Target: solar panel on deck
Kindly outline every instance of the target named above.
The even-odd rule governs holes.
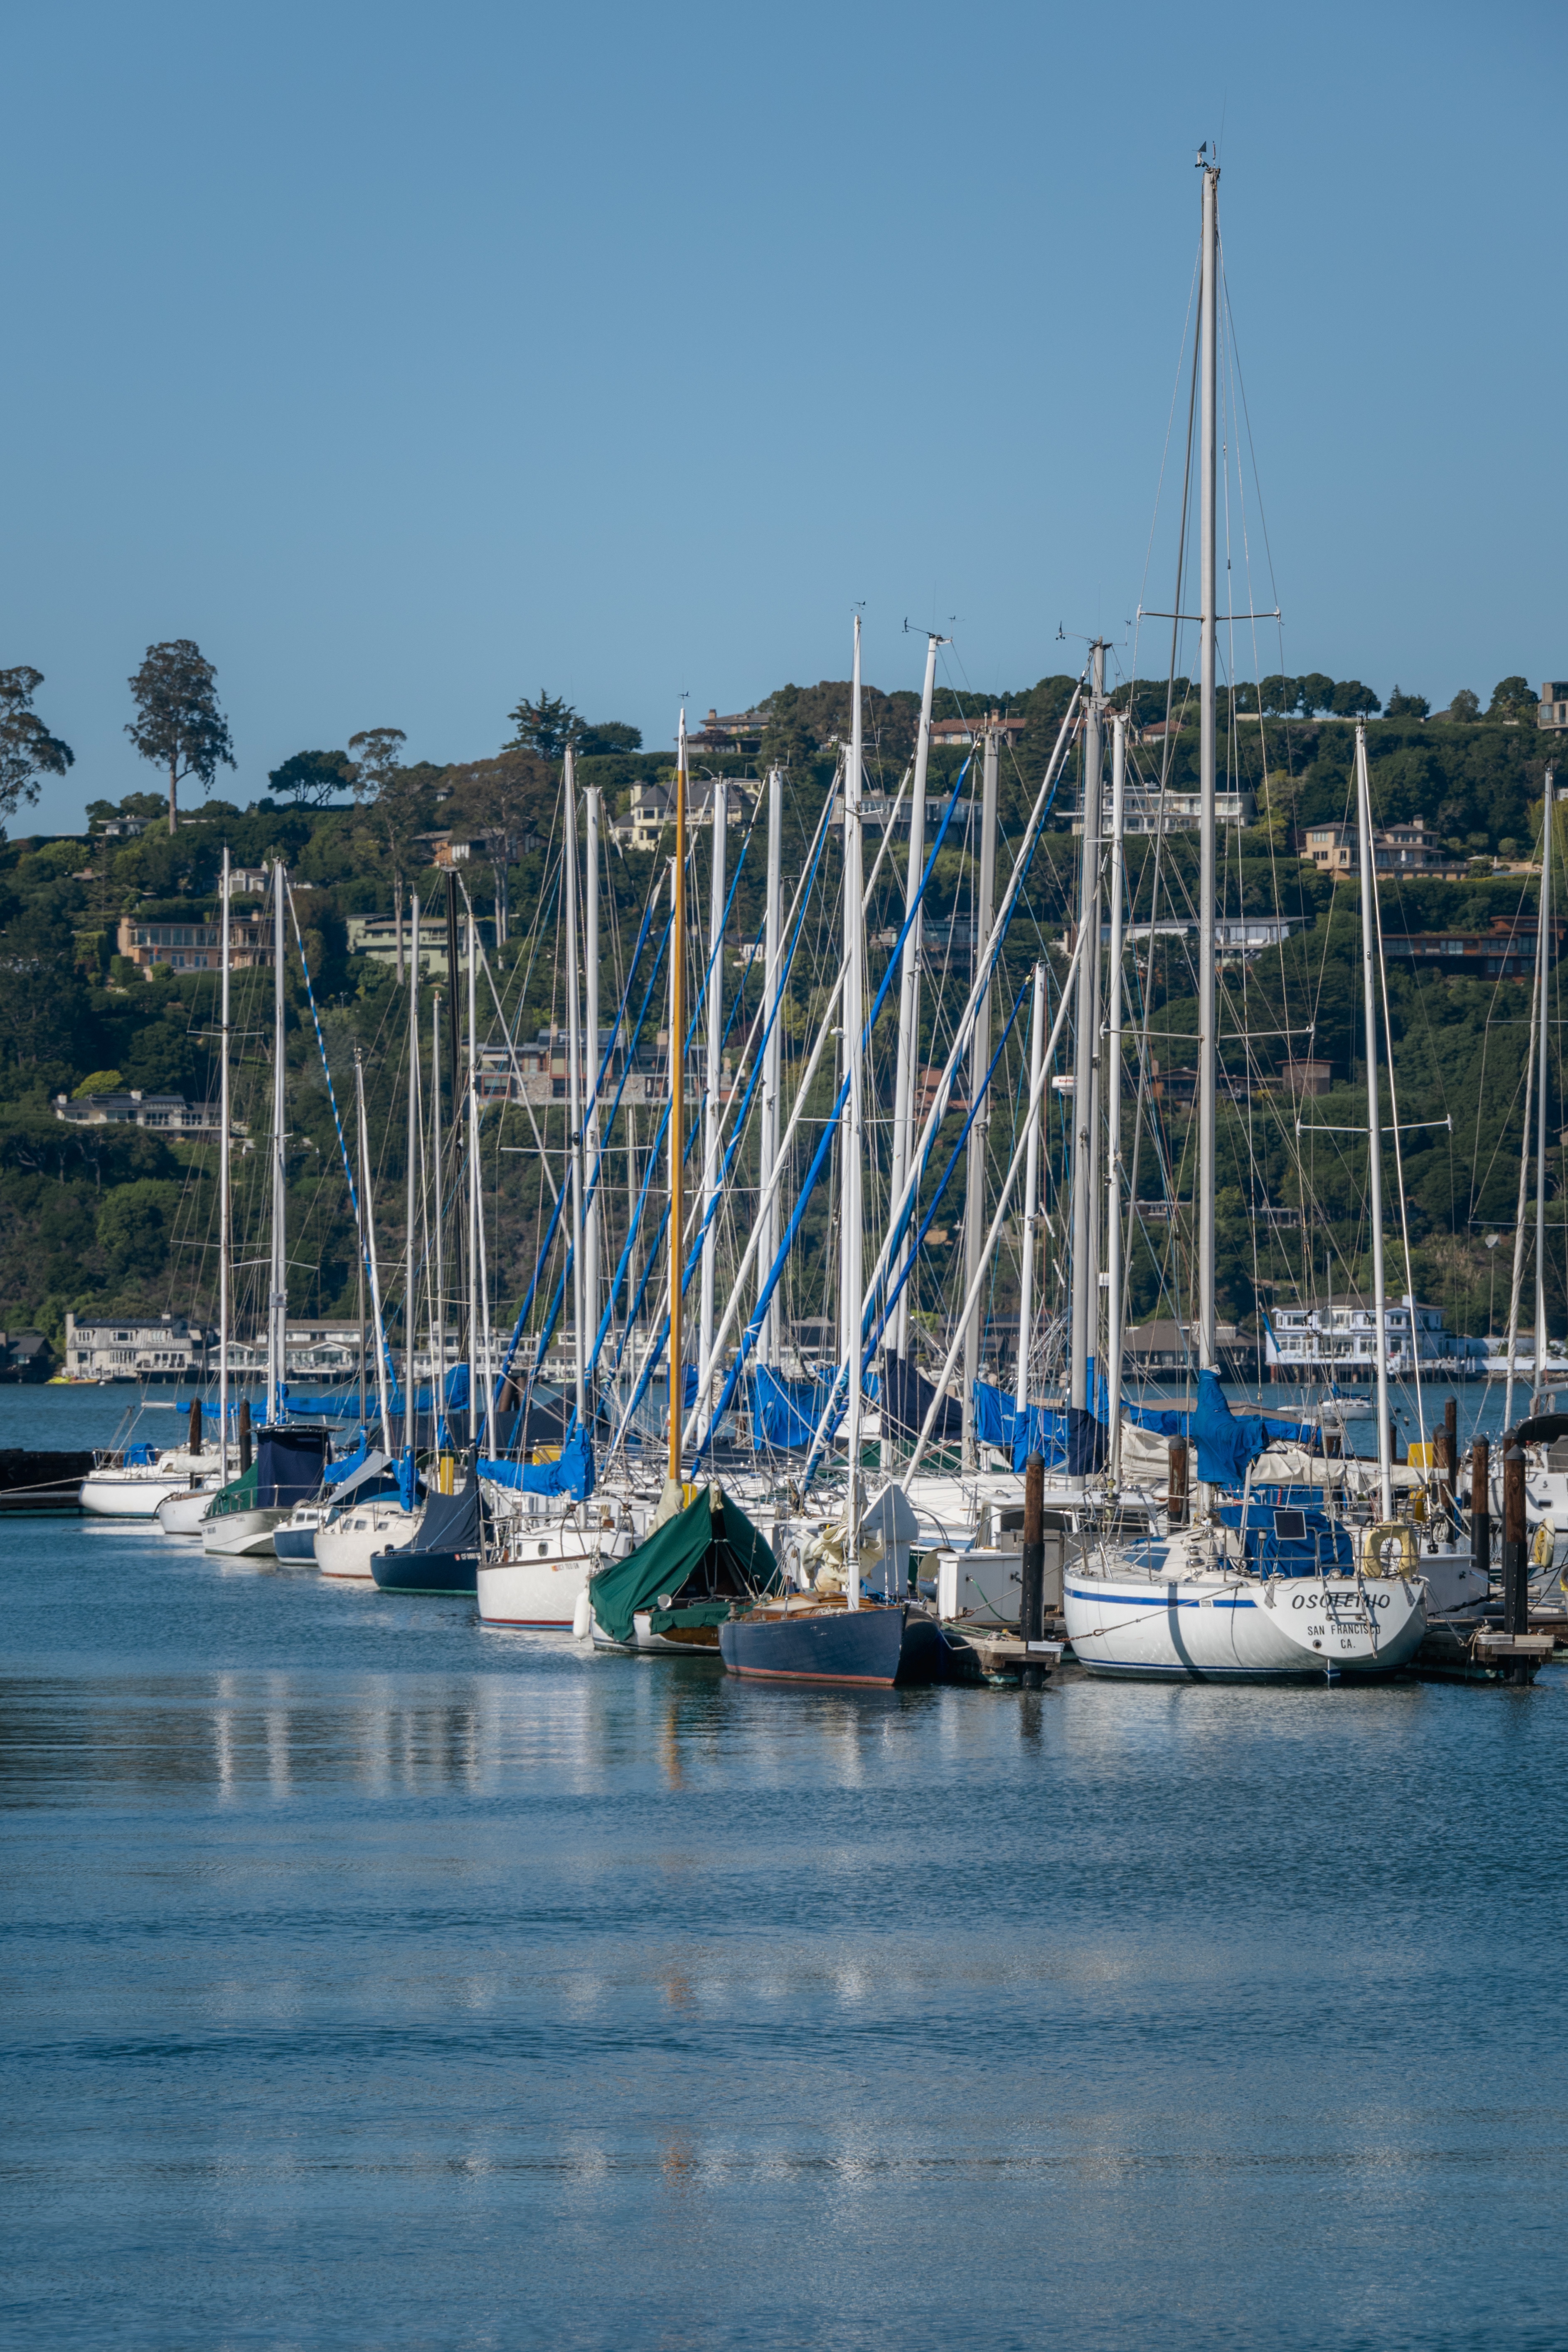
[[[1274,1510],[1274,1533],[1277,1539],[1290,1540],[1303,1540],[1307,1533],[1305,1513],[1301,1508],[1281,1507]]]

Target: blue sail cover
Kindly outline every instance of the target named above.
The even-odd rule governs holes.
[[[757,1364],[747,1371],[747,1400],[757,1441],[774,1450],[808,1450],[835,1391],[835,1375],[829,1374],[805,1381],[787,1381],[770,1367]],[[830,1444],[844,1418],[847,1384],[838,1392],[837,1412],[826,1440]],[[879,1385],[877,1375],[867,1373],[862,1380],[862,1396],[874,1402],[879,1397]]]
[[[1200,1482],[1228,1486],[1241,1485],[1247,1466],[1264,1452],[1267,1435],[1262,1415],[1235,1415],[1224,1396],[1218,1375],[1209,1369],[1199,1371],[1197,1404],[1191,1417],[1191,1434],[1197,1450],[1197,1475]]]
[[[512,1461],[479,1461],[479,1475],[497,1485],[525,1493],[571,1497],[581,1502],[593,1493],[595,1486],[595,1465],[589,1432],[585,1429],[575,1430],[563,1445],[558,1461],[532,1465]]]
[[[366,1382],[364,1416],[361,1413],[357,1379],[351,1387],[311,1397],[298,1397],[287,1391],[288,1410],[292,1414],[344,1422],[376,1416],[380,1410],[374,1378]],[[468,1369],[464,1363],[451,1368],[447,1374],[439,1409],[447,1413],[466,1412],[468,1401]],[[389,1418],[396,1422],[404,1418],[406,1409],[405,1392],[395,1381],[389,1383]],[[415,1389],[416,1414],[427,1415],[437,1407],[433,1387],[427,1384]]]
[[[988,1382],[974,1384],[976,1436],[979,1442],[1012,1451],[1014,1470],[1022,1472],[1030,1453],[1038,1453],[1048,1466],[1081,1476],[1102,1465],[1109,1451],[1109,1397],[1106,1381],[1091,1369],[1092,1414],[1031,1404],[1020,1414],[1014,1395]],[[1198,1476],[1212,1483],[1239,1486],[1247,1465],[1275,1439],[1315,1448],[1320,1435],[1314,1425],[1260,1414],[1235,1416],[1224,1398],[1216,1374],[1205,1372],[1199,1375],[1199,1398],[1196,1412],[1126,1402],[1122,1408],[1127,1421],[1157,1435],[1194,1438],[1200,1446]],[[1206,1412],[1210,1447],[1219,1446],[1224,1470],[1205,1469],[1201,1429]]]
[[[893,1433],[913,1439],[919,1436],[935,1393],[934,1385],[923,1377],[910,1360],[889,1352],[883,1359],[886,1391],[882,1402],[886,1423]],[[940,1444],[956,1442],[962,1434],[963,1414],[959,1400],[945,1396],[938,1405],[931,1430],[932,1441]]]
[[[322,1469],[330,1444],[326,1430],[289,1426],[264,1428],[258,1433],[256,1459],[256,1503],[258,1507],[289,1509],[315,1498],[321,1487]]]
[[[1030,1454],[1038,1453],[1047,1467],[1083,1476],[1102,1465],[1108,1449],[1106,1383],[1090,1367],[1090,1391],[1099,1409],[1094,1412],[1070,1407],[1063,1410],[1030,1403],[1020,1412],[1014,1394],[988,1382],[975,1381],[973,1390],[977,1441],[1011,1451],[1014,1469],[1021,1474]]]
[[[1353,1549],[1348,1530],[1323,1509],[1321,1496],[1310,1490],[1298,1496],[1289,1507],[1291,1518],[1300,1520],[1302,1534],[1281,1535],[1278,1530],[1276,1506],[1253,1499],[1247,1507],[1244,1530],[1242,1504],[1220,1505],[1216,1515],[1225,1525],[1243,1532],[1247,1559],[1263,1574],[1288,1578],[1342,1572],[1353,1565]]]
[[[758,1440],[772,1448],[803,1450],[809,1446],[828,1402],[832,1384],[826,1381],[788,1381],[770,1367],[759,1364],[750,1374],[750,1407]]]

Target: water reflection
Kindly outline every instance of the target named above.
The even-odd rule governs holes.
[[[6,1812],[7,2172],[16,2340],[94,2344],[112,2306],[132,2346],[245,2341],[294,2342],[847,2345],[1024,2341],[1041,2309],[1085,2352],[1144,2343],[1490,2344],[1505,2274],[1510,2339],[1533,2351],[1560,2338],[1554,2237],[1537,2219],[1568,2127],[1538,1988],[1554,1982],[1568,1917],[1563,1675],[1530,1693],[1129,1690],[1064,1679],[1040,1692],[802,1693],[739,1685],[701,1663],[597,1657],[563,1637],[494,1638],[462,1603],[405,1604],[128,1537],[68,1531],[12,1542],[8,1670],[0,1685],[0,1807]]]
[[[484,1780],[482,1711],[472,1697],[417,1699],[405,1696],[336,1701],[282,1675],[259,1678],[225,1674],[173,1696],[164,1683],[129,1680],[81,1691],[16,1677],[0,1680],[0,1805],[98,1802],[107,1798],[214,1791],[221,1802],[260,1791],[281,1802],[311,1787],[345,1786],[378,1797],[459,1789],[478,1794]]]

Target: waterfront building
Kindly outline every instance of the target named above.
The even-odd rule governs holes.
[[[122,1381],[156,1383],[177,1381],[203,1368],[206,1334],[184,1318],[132,1316],[78,1318],[67,1311],[63,1370],[68,1380],[86,1381]]]
[[[1355,1294],[1342,1294],[1315,1306],[1278,1306],[1268,1315],[1265,1327],[1265,1361],[1271,1380],[1291,1382],[1372,1381],[1377,1374],[1377,1343],[1372,1306]],[[1486,1342],[1447,1332],[1443,1309],[1404,1297],[1385,1304],[1383,1328],[1389,1376],[1402,1380],[1414,1374],[1418,1360],[1423,1373],[1461,1379],[1485,1377]]]

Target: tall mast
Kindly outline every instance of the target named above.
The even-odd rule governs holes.
[[[992,985],[988,975],[982,991],[970,1045],[970,1098],[975,1108],[968,1136],[964,1212],[965,1294],[973,1290],[983,1248],[986,1223],[984,1201],[989,1119],[989,1095],[983,1097],[989,1065]],[[989,944],[994,915],[998,794],[998,732],[988,726],[984,736],[982,818],[978,878],[973,911],[972,978]],[[979,1376],[983,1305],[978,1296],[964,1328],[962,1452],[963,1468],[972,1471],[978,1467],[975,1425],[974,1386]]]
[[[679,720],[672,890],[669,1066],[671,1095],[669,1127],[669,1335],[668,1481],[681,1483],[684,1405],[682,1362],[681,1273],[683,1236],[682,1160],[684,1148],[685,887],[687,807],[687,740],[684,708]]]
[[[441,998],[438,989],[432,996],[432,1162],[434,1173],[433,1284],[431,1295],[431,1335],[433,1438],[439,1446],[447,1399],[445,1260],[444,1234],[444,1181],[441,1091]],[[455,971],[448,971],[449,988],[455,984]]]
[[[863,1251],[861,1161],[863,1128],[861,1036],[865,1014],[862,961],[863,918],[861,622],[858,614],[854,622],[851,732],[844,794],[844,986],[842,1015],[847,1090],[841,1139],[841,1359],[848,1367],[847,1428],[847,1480],[845,1561],[847,1607],[859,1608],[859,1464],[861,1421],[861,1330],[863,1306]]]
[[[1017,1413],[1025,1414],[1028,1402],[1028,1372],[1034,1314],[1033,1290],[1039,1217],[1040,1116],[1033,1113],[1027,1132],[1024,1225],[1015,1400]],[[1037,963],[1033,976],[1030,1041],[1030,1102],[1040,1096],[1040,1067],[1045,1041],[1045,999],[1046,966]]]
[[[386,1366],[372,1190],[372,1172],[362,1054],[356,1046],[354,1061],[360,1186],[365,1254],[368,1259],[372,1318],[374,1328],[378,1408],[383,1450],[390,1456],[393,1450],[390,1407],[386,1379]]]
[[[1108,1288],[1106,1363],[1110,1482],[1113,1492],[1119,1483],[1121,1458],[1121,1414],[1124,1271],[1123,1267],[1121,1182],[1122,967],[1124,879],[1124,796],[1127,719],[1118,712],[1112,719],[1111,794],[1111,838],[1109,879],[1110,904],[1109,1005],[1103,1067],[1103,1092],[1106,1105],[1107,1253]]]
[[[1376,1357],[1378,1452],[1382,1517],[1386,1520],[1393,1517],[1392,1464],[1388,1402],[1386,1304],[1383,1210],[1380,1088],[1376,1024],[1375,915],[1372,824],[1364,725],[1357,724],[1355,750],[1360,872],[1363,1015],[1367,1077],[1370,1210],[1373,1270],[1373,1328]]]
[[[1102,732],[1105,646],[1098,640],[1091,648],[1091,687],[1087,704],[1083,740],[1082,849],[1079,892],[1079,924],[1084,950],[1079,963],[1073,1088],[1072,1237],[1069,1404],[1082,1411],[1089,1406],[1089,1365],[1094,1351],[1098,1316],[1095,1235],[1098,1218],[1094,1068],[1098,1061]]]
[[[280,857],[274,864],[274,1021],[272,1123],[272,1223],[268,1295],[266,1423],[272,1427],[281,1417],[286,1370],[286,1332],[287,1303],[284,979],[285,942],[284,917],[286,881],[284,863]]]
[[[457,878],[455,871],[448,867],[446,877],[447,960],[448,978],[447,1001],[447,1047],[449,1105],[448,1134],[456,1168],[461,1165],[462,1115],[460,1098],[461,1041],[459,982],[460,965],[457,901]],[[454,1299],[459,1302],[467,1296],[464,1270],[465,1220],[461,1214],[454,1213],[452,1227],[454,1264]],[[458,1350],[460,1355],[464,1343],[459,1304],[458,1327]]]
[[[723,1000],[722,933],[726,887],[727,782],[719,777],[711,784],[711,844],[703,1157],[702,1211],[706,1226],[702,1244],[700,1269],[699,1365],[708,1364],[713,1339],[716,1244],[716,1218],[710,1222],[710,1213],[718,1185]]]
[[[219,1222],[219,1412],[220,1486],[227,1483],[228,1452],[228,1412],[232,1232],[230,1189],[230,909],[232,887],[230,850],[226,844],[223,861],[221,908]]]
[[[582,1040],[579,1024],[579,987],[576,801],[574,748],[568,744],[564,756],[563,875],[565,887],[566,945],[566,992],[568,1010],[568,1112],[573,1239],[575,1423],[580,1430],[585,1423],[585,1320],[584,1227]]]
[[[480,1276],[480,1122],[477,1029],[477,926],[471,903],[467,908],[468,1113],[468,1439],[476,1448],[479,1438],[479,1387],[481,1362]],[[574,966],[571,1001],[575,1010],[575,970]],[[488,1357],[483,1360],[488,1389]],[[579,1322],[579,1365],[581,1361],[581,1327]],[[567,845],[574,852],[574,836]]]
[[[1203,165],[1201,298],[1200,675],[1199,1131],[1197,1322],[1200,1368],[1216,1369],[1215,1200],[1217,1181],[1216,1111],[1217,1042],[1215,969],[1215,772],[1217,300],[1217,166]]]
[[[405,1444],[411,1457],[416,1443],[415,1358],[416,1318],[416,1229],[417,1207],[417,1166],[419,1138],[419,1043],[420,902],[416,892],[411,896],[411,934],[408,986],[407,1160],[405,1188],[406,1279],[405,1318]]]
[[[584,788],[586,857],[584,903],[584,1025],[585,1036],[584,1161],[588,1185],[584,1205],[584,1296],[585,1306],[583,1349],[584,1362],[597,1328],[600,1313],[600,1198],[603,1187],[592,1180],[598,1159],[599,1108],[599,870],[602,793],[597,786]]]
[[[764,1283],[777,1248],[778,1213],[773,1178],[778,1154],[783,1024],[776,1001],[782,970],[782,860],[783,771],[776,765],[769,771],[765,937],[764,1023],[767,1030],[763,1056],[760,1120],[759,1181],[762,1195],[762,1231],[758,1259],[758,1286]],[[756,1353],[759,1363],[775,1367],[778,1361],[776,1298],[768,1303],[757,1341]]]
[[[935,668],[938,647],[948,641],[934,633],[929,633],[910,806],[910,826],[905,902],[908,929],[901,960],[890,1196],[895,1202],[903,1192],[914,1135],[915,1075],[919,1059],[921,1004],[921,959],[923,917],[918,896],[924,863],[924,828]],[[907,1353],[912,1275],[900,1292],[893,1316],[891,1352],[901,1359]]]
[[[1535,1243],[1536,1248],[1535,1365],[1532,1410],[1542,1411],[1546,1372],[1546,1234],[1549,999],[1552,940],[1549,925],[1552,908],[1552,809],[1554,795],[1554,769],[1548,765],[1544,780],[1541,882],[1538,898],[1538,961],[1540,982],[1537,1096],[1536,1195]]]

